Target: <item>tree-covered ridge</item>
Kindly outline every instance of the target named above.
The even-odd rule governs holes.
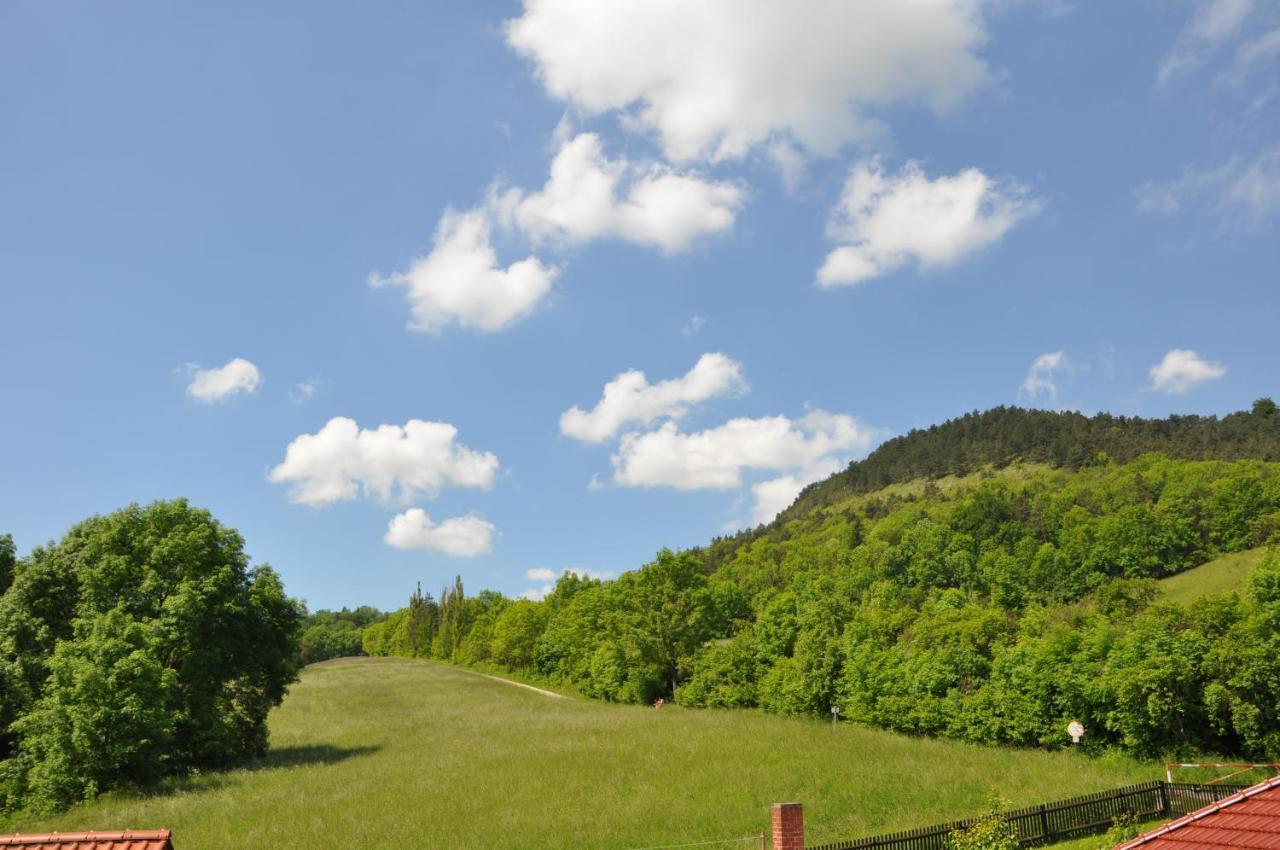
[[[899,484],[780,521],[715,564],[695,552],[661,552],[655,562],[603,584],[566,575],[546,601],[510,600],[489,592],[469,599],[457,583],[441,601],[398,612],[365,634],[370,654],[428,655],[466,663],[485,662],[561,682],[604,700],[647,701],[662,695],[688,705],[761,707],[774,713],[826,715],[833,705],[848,719],[897,730],[986,742],[1059,745],[1070,718],[1087,725],[1090,746],[1117,745],[1141,754],[1184,749],[1273,756],[1280,752],[1280,632],[1280,564],[1274,556],[1260,568],[1248,594],[1186,608],[1155,604],[1155,579],[1270,539],[1280,527],[1280,464],[1257,461],[1189,461],[1148,454],[1124,465],[1101,459],[1078,469],[1021,466],[959,478]]]
[[[1147,419],[1099,413],[1089,418],[1078,412],[1060,412],[1000,406],[983,412],[975,412],[886,441],[864,459],[819,482],[809,485],[776,522],[785,522],[853,495],[870,493],[896,483],[954,475],[964,475],[984,469],[1000,469],[1015,463],[1035,463],[1073,470],[1106,459],[1125,464],[1143,454],[1157,452],[1172,458],[1191,460],[1280,459],[1280,416],[1271,398],[1257,399],[1250,411],[1240,411],[1224,416],[1175,415],[1165,419]],[[763,529],[754,529],[714,542],[704,557],[715,563],[745,541],[754,539]]]
[[[1175,415],[1165,419],[1147,419],[1099,413],[1089,418],[1078,412],[1059,412],[1001,406],[981,413],[976,412],[886,441],[866,458],[850,465],[846,470],[805,489],[796,509],[836,500],[842,493],[866,493],[898,482],[949,475],[963,475],[986,467],[1001,468],[1015,462],[1038,463],[1073,469],[1095,462],[1100,454],[1125,464],[1144,454],[1158,452],[1172,458],[1193,460],[1238,459],[1280,460],[1280,418],[1271,399],[1259,399],[1251,411],[1239,411],[1220,418],[1213,416]]]

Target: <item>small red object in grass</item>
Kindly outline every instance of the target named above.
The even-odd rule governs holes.
[[[663,698],[659,698],[654,701],[653,706],[656,710],[661,708],[665,705],[665,701]]]

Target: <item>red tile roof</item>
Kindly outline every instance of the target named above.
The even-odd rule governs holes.
[[[150,831],[97,831],[74,833],[0,835],[0,847],[21,847],[27,850],[173,850],[170,830],[154,830]]]
[[[1119,846],[1116,850],[1222,850],[1280,850],[1280,777],[1275,777],[1176,820]]]

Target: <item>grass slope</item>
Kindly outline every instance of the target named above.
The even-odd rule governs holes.
[[[1242,591],[1252,570],[1264,558],[1266,547],[1229,554],[1194,568],[1161,580],[1162,601],[1188,605],[1201,598],[1236,591]]]
[[[392,846],[446,848],[628,848],[754,835],[766,829],[770,803],[797,800],[805,803],[810,844],[949,820],[980,811],[992,789],[1019,806],[1156,777],[1159,768],[1126,760],[1090,760],[1079,755],[978,747],[806,720],[777,718],[751,711],[721,712],[611,705],[576,699],[554,699],[449,666],[399,659],[346,659],[310,666],[271,720],[273,754],[258,768],[187,779],[151,797],[117,796],[88,804],[53,819],[6,824],[0,832],[171,827],[181,850],[241,847],[303,848]]]

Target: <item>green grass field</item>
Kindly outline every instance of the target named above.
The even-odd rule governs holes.
[[[1162,579],[1160,583],[1163,593],[1163,601],[1174,602],[1185,605],[1204,597],[1243,590],[1249,575],[1265,554],[1267,548],[1261,547],[1224,556],[1187,571]]]
[[[1158,777],[1159,767],[1123,759],[1091,760],[1074,753],[1052,753],[972,746],[745,711],[724,712],[609,705],[575,698],[554,699],[446,665],[398,659],[347,659],[311,666],[271,719],[273,752],[260,767],[187,779],[152,797],[109,797],[48,820],[5,824],[0,832],[172,827],[179,850],[237,847],[306,848],[324,847],[521,848],[629,848],[748,836],[767,829],[769,804],[784,801],[804,802],[810,844],[944,821],[978,812],[992,790],[1018,805],[1054,799]]]

